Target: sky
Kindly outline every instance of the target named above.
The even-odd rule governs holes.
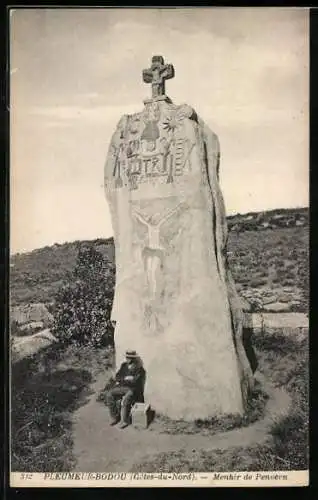
[[[103,188],[103,171],[111,136],[122,114],[141,111],[144,99],[151,96],[151,87],[142,82],[142,70],[149,67],[152,55],[163,55],[166,62],[174,64],[175,78],[166,82],[166,92],[175,104],[189,103],[219,137],[221,148],[220,181],[228,214],[279,208],[309,206],[308,104],[309,100],[309,31],[308,10],[300,8],[259,8],[136,9],[16,9],[11,11],[10,39],[11,181],[11,253],[24,252],[51,244],[77,240],[109,237],[113,234],[110,215]]]

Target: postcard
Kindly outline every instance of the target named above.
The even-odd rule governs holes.
[[[309,77],[309,8],[50,8],[10,8],[10,481],[12,487],[143,487],[304,486],[309,484],[308,402],[309,354],[309,139],[308,135]]]

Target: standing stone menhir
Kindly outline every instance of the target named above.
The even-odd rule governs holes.
[[[218,138],[200,118],[192,107],[186,104],[176,105],[165,95],[164,81],[174,76],[173,65],[165,65],[162,56],[153,56],[151,68],[143,71],[144,82],[152,84],[152,98],[144,100],[144,108],[141,112],[121,118],[111,140],[105,170],[105,191],[111,212],[116,253],[116,287],[111,320],[116,321],[115,336],[116,360],[120,363],[127,346],[135,348],[143,359],[147,375],[145,397],[158,412],[173,418],[189,420],[236,413],[242,414],[253,382],[253,375],[242,341],[243,314],[226,261],[227,225],[224,205],[219,183],[219,169],[220,155]]]

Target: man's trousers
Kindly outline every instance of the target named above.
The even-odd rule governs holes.
[[[116,386],[107,392],[107,403],[110,413],[112,420],[119,420],[119,417],[122,422],[129,423],[130,412],[132,406],[135,401],[135,397],[133,391],[128,387],[120,386]],[[118,407],[118,401],[121,400],[120,411]]]

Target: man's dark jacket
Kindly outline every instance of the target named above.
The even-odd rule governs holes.
[[[116,375],[114,380],[124,387],[129,387],[133,391],[136,402],[144,402],[144,397],[145,371],[142,366],[137,366],[132,369],[130,369],[127,362],[123,362]],[[133,379],[129,381],[125,380],[125,376],[133,376]]]

